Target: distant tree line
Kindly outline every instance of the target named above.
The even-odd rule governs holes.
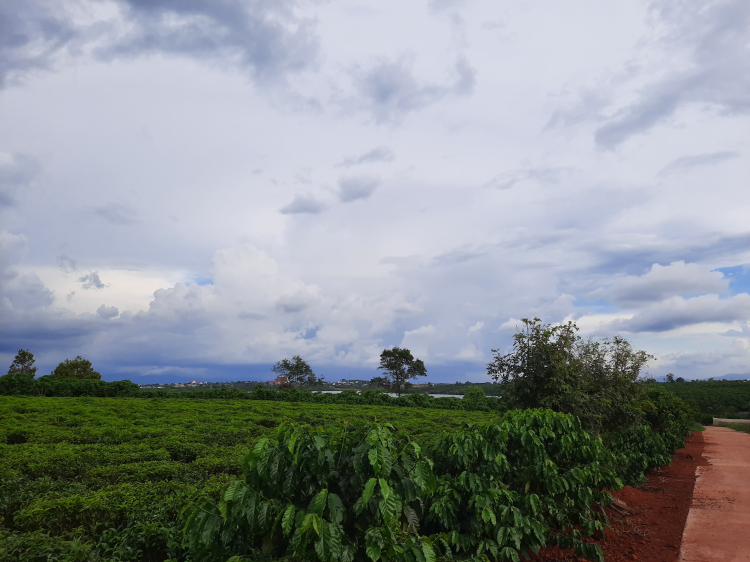
[[[101,374],[93,369],[92,363],[79,355],[74,359],[67,359],[60,363],[50,374],[36,378],[37,367],[33,367],[35,360],[32,351],[20,349],[10,367],[7,375],[0,377],[0,395],[16,395],[72,397],[82,396],[113,397],[136,396],[139,391],[138,385],[127,380],[111,382],[101,381]]]

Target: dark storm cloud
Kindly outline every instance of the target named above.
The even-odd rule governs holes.
[[[94,209],[96,215],[115,225],[132,225],[140,222],[137,217],[137,213],[130,207],[121,203],[115,202],[111,202]]]
[[[453,69],[455,76],[454,82],[449,85],[419,84],[412,72],[410,62],[403,58],[395,62],[382,61],[365,72],[359,71],[355,73],[355,85],[360,97],[365,101],[366,106],[372,113],[377,123],[398,123],[410,112],[424,108],[437,102],[451,94],[462,96],[470,95],[473,91],[475,83],[475,71],[464,58],[458,58]]]
[[[10,162],[0,165],[0,207],[13,206],[16,202],[17,192],[23,188],[28,186],[37,175],[40,169],[40,165],[38,161],[35,157],[24,154],[14,154]]]
[[[722,163],[726,161],[735,159],[740,157],[740,153],[735,151],[723,151],[721,152],[693,155],[682,157],[669,162],[659,173],[659,175],[665,175],[697,167],[714,165]]]
[[[637,307],[664,300],[677,295],[683,296],[698,296],[712,293],[716,294],[726,292],[729,285],[729,280],[725,278],[721,272],[712,271],[706,266],[679,261],[663,266],[655,263],[648,272],[639,276],[626,276],[614,278],[606,288],[602,287],[591,293],[587,296],[593,300],[603,297],[622,306],[631,307]]]
[[[291,203],[281,208],[279,212],[283,214],[318,214],[324,211],[326,208],[325,204],[310,196],[300,195],[296,195]]]
[[[21,2],[0,2],[0,89],[14,83],[29,71],[50,69],[57,54],[74,40],[79,34],[61,3],[25,0]]]
[[[109,285],[104,284],[100,278],[98,272],[91,272],[87,274],[80,277],[78,281],[82,283],[82,289],[103,289]]]
[[[750,248],[750,234],[724,236],[707,234],[696,237],[683,237],[672,240],[663,235],[660,242],[655,244],[650,241],[641,245],[631,241],[626,247],[614,248],[599,245],[586,248],[593,258],[597,260],[597,265],[589,271],[589,274],[600,274],[623,273],[631,275],[642,275],[655,263],[667,264],[679,261],[700,263],[719,258],[729,258],[747,253]]]
[[[236,65],[249,71],[256,79],[263,80],[281,77],[285,74],[307,68],[316,58],[318,48],[312,22],[295,17],[292,1],[262,2],[193,0],[182,2],[171,0],[121,0],[117,2],[121,10],[119,20],[74,23],[71,13],[76,3],[38,2],[32,0],[20,2],[0,2],[0,88],[15,82],[26,73],[35,70],[50,70],[63,51],[73,56],[82,55],[89,46],[99,59],[108,60],[163,53],[219,62],[226,65]]]
[[[340,163],[335,166],[338,167],[349,167],[362,164],[381,162],[388,162],[393,161],[395,157],[393,152],[390,148],[383,146],[377,147],[356,157],[347,157]]]
[[[365,176],[358,176],[356,177],[346,177],[339,179],[339,198],[342,203],[347,203],[362,199],[366,199],[370,197],[380,183],[380,179],[375,177]]]
[[[646,86],[637,101],[620,109],[595,132],[595,139],[600,148],[613,149],[632,136],[646,131],[673,116],[680,107],[689,104],[699,104],[715,108],[721,115],[738,115],[750,112],[750,50],[747,39],[750,32],[750,3],[744,0],[732,0],[708,4],[685,1],[667,1],[654,3],[652,10],[668,29],[664,41],[668,49],[689,50],[692,60],[686,69],[668,73],[662,78]]]
[[[741,294],[727,300],[720,300],[717,295],[708,295],[687,299],[680,297],[674,297],[642,309],[631,318],[626,320],[618,320],[610,324],[612,328],[633,333],[638,332],[661,332],[675,329],[686,326],[708,322],[733,322],[738,321],[747,322],[750,317],[750,294]]]
[[[200,59],[215,59],[224,62],[230,61],[250,70],[255,77],[262,79],[280,76],[287,72],[302,70],[313,62],[317,54],[317,39],[314,34],[312,22],[298,19],[294,14],[292,2],[284,1],[275,2],[227,0],[222,1],[124,0],[120,2],[127,20],[128,31],[106,47],[98,51],[99,56],[106,59],[161,53],[180,55]]]

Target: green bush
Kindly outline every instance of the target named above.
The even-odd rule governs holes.
[[[488,555],[501,560],[515,560],[550,543],[573,548],[582,556],[603,562],[600,548],[583,542],[579,528],[589,535],[604,528],[606,520],[596,506],[608,501],[606,490],[622,486],[610,466],[614,463],[599,439],[591,438],[573,417],[548,411],[509,412],[498,424],[471,426],[461,432],[444,436],[434,447],[431,461],[412,440],[395,438],[389,426],[348,427],[326,430],[295,424],[281,426],[273,438],[261,438],[242,462],[244,479],[227,485],[218,504],[206,498],[188,511],[184,527],[185,542],[195,560],[223,561],[232,556],[292,556],[324,562],[356,560],[425,562],[434,561],[436,556],[469,558]]]

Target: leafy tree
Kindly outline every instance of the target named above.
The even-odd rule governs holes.
[[[396,393],[400,396],[413,385],[408,381],[419,376],[426,376],[426,370],[423,361],[414,358],[409,349],[395,347],[391,349],[384,349],[380,357],[381,361],[378,369],[385,370],[386,377],[375,377],[370,381],[370,385],[379,386]]]
[[[685,382],[685,379],[682,377],[677,377],[679,378],[675,379],[675,382],[681,383]]]
[[[314,386],[322,384],[325,382],[322,377],[318,378],[313,371],[307,362],[302,359],[299,355],[294,355],[291,360],[286,358],[278,362],[272,367],[272,371],[278,375],[288,378],[288,387],[293,388],[298,388],[306,386]]]
[[[523,326],[514,337],[513,352],[503,355],[494,349],[495,358],[488,366],[488,375],[506,387],[502,394],[514,408],[548,408],[577,416],[586,428],[595,432],[638,422],[641,411],[632,404],[641,391],[639,383],[641,371],[653,357],[643,351],[634,350],[630,342],[619,336],[601,341],[585,340],[576,334],[578,327],[572,322],[556,326],[542,323],[539,318],[531,320],[523,319]]]
[[[28,350],[20,349],[9,369],[8,374],[17,375],[25,375],[33,379],[35,377],[37,370],[33,365],[35,361],[33,354]]]
[[[575,345],[579,339],[576,334],[577,328],[574,323],[556,326],[542,324],[538,317],[531,320],[523,319],[520,331],[514,335],[513,352],[502,356],[499,350],[493,349],[494,358],[487,368],[488,375],[508,388],[507,392],[511,394],[514,407],[523,409],[541,407],[554,407],[559,396],[569,390],[579,368],[575,355]]]
[[[101,380],[101,374],[93,369],[91,362],[83,358],[79,355],[73,360],[67,359],[59,364],[51,374],[51,376],[58,378],[70,379]]]
[[[675,382],[675,379],[674,374],[670,373],[669,373],[665,376],[666,382],[671,383]]]

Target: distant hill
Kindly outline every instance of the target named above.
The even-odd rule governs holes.
[[[728,374],[718,377],[714,377],[715,380],[735,380],[750,379],[750,373],[747,373],[743,374]]]

